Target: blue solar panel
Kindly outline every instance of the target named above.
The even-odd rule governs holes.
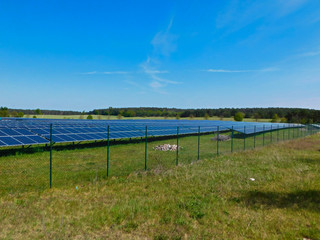
[[[22,142],[20,142],[14,138],[9,136],[5,137],[0,137],[0,141],[4,143],[9,146],[14,146],[23,145]]]
[[[7,125],[0,124],[0,134],[1,142],[0,146],[13,146],[28,145],[37,144],[48,143],[50,142],[42,137],[41,137],[29,130],[21,126],[18,126],[18,124],[14,124],[13,127],[5,126]]]
[[[220,131],[228,131],[232,130],[246,134],[250,134],[279,129],[284,128],[300,127],[303,125],[295,124],[263,123],[251,122],[216,121],[200,120],[107,120],[63,120],[41,119],[19,119],[19,121],[15,119],[4,119],[0,121],[0,137],[8,137],[1,140],[0,146],[7,146],[33,144],[49,143],[50,135],[50,124],[53,124],[53,133],[52,137],[53,141],[58,143],[67,142],[83,141],[104,140],[107,138],[107,125],[110,130],[109,135],[110,139],[135,138],[145,137],[145,129],[148,125],[148,136],[156,136],[177,135],[177,127],[179,127],[179,134],[193,134],[198,133],[200,126],[200,133],[206,133]]]
[[[16,136],[15,139],[22,143],[27,144],[34,144],[37,143],[33,140],[25,136]]]
[[[6,146],[6,144],[0,140],[0,146],[3,146],[1,147]]]

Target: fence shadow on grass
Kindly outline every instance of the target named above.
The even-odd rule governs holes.
[[[320,154],[318,157],[314,158],[310,159],[312,158],[304,158],[302,157],[297,159],[297,161],[308,164],[312,164],[315,165],[320,164]]]
[[[309,211],[316,212],[320,212],[320,191],[316,190],[309,190],[305,191],[301,189],[300,191],[290,192],[291,193],[272,192],[254,191],[250,191],[243,196],[238,199],[233,198],[231,201],[242,202],[246,205],[253,208],[259,208],[262,206],[272,208],[296,208],[305,209]]]

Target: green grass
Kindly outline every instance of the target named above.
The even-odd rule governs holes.
[[[262,147],[262,135],[257,136],[256,141],[257,149],[230,154],[231,142],[219,142],[220,156],[216,158],[217,142],[209,141],[213,135],[201,135],[200,161],[197,161],[197,136],[180,138],[179,166],[175,166],[176,152],[156,152],[151,147],[163,143],[176,143],[175,139],[151,142],[148,145],[148,171],[144,172],[144,143],[111,146],[110,157],[110,178],[106,180],[106,147],[72,150],[54,151],[53,177],[54,189],[48,189],[49,157],[48,152],[0,157],[0,227],[0,239],[155,239],[300,239],[304,237],[312,239],[320,239],[320,134],[307,137]],[[241,151],[245,140],[237,137],[234,141],[235,150]],[[272,135],[273,142],[280,136],[288,137],[286,130]],[[271,143],[271,132],[264,136],[266,145]],[[246,138],[247,147],[252,146],[254,138]]]
[[[88,115],[26,115],[23,117],[29,118],[33,118],[31,117],[35,116],[38,118],[51,119],[86,119]],[[166,118],[162,117],[122,117],[122,119],[149,119],[156,120],[171,119],[177,119],[174,117],[170,117]],[[118,119],[117,116],[96,115],[92,115],[94,120],[106,120],[110,119],[113,120]],[[208,121],[209,120],[219,120],[230,121],[234,121],[233,117],[227,118],[221,118],[217,116],[212,116],[214,117],[209,117]],[[200,117],[196,117],[191,119],[189,118],[181,118],[181,120],[203,120],[205,119]],[[243,121],[248,122],[256,122],[256,119],[250,118],[244,118]],[[259,119],[258,122],[270,122],[271,119]]]
[[[100,147],[63,150],[53,147],[53,185],[56,187],[75,186],[77,184],[99,181],[107,178],[107,147]],[[46,189],[49,184],[49,151],[40,151],[30,154],[22,152],[18,152],[13,156],[6,156],[0,157],[0,169],[1,173],[0,182],[0,186],[1,194],[23,192],[36,189],[41,190]],[[133,173],[144,170],[145,160],[145,141],[143,138],[140,142],[125,144],[118,144],[110,146],[109,176],[125,177]],[[236,133],[233,140],[222,142],[210,141],[214,134],[200,136],[200,144],[199,151],[200,159],[212,158],[220,154],[227,154],[244,150],[254,148],[254,136],[249,136],[244,139],[242,135]],[[149,170],[164,171],[173,168],[176,164],[176,152],[169,152],[155,151],[154,147],[158,145],[167,143],[172,144],[177,144],[177,138],[153,141],[153,137],[148,137],[149,141],[147,147],[147,167]],[[178,164],[189,164],[197,160],[198,156],[198,136],[179,137],[179,149]],[[288,130],[281,130],[277,132],[270,132],[263,134],[259,134],[255,137],[256,147],[262,147],[278,140],[285,140],[292,137],[294,130],[296,135],[303,133],[298,129],[292,129]],[[219,134],[232,135],[229,132]]]

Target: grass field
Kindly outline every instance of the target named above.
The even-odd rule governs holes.
[[[220,145],[221,155],[216,157],[216,144],[209,140],[212,135],[201,136],[201,160],[197,162],[197,137],[191,136],[180,139],[180,147],[179,166],[175,166],[176,152],[158,152],[151,149],[162,142],[175,142],[175,139],[151,142],[148,146],[148,171],[144,172],[144,143],[111,146],[110,157],[110,178],[105,178],[106,152],[105,147],[71,150],[53,151],[53,189],[48,189],[48,152],[42,152],[0,157],[1,180],[0,211],[0,239],[64,239],[68,238],[85,239],[237,239],[300,239],[304,237],[312,239],[320,239],[320,153],[320,134],[303,138],[284,142],[257,149],[230,154],[230,141]],[[281,136],[287,136],[285,131],[285,135],[265,135],[265,145]],[[239,138],[234,143],[236,150],[241,150],[244,144],[243,139]],[[247,147],[252,146],[253,140],[246,139]],[[260,135],[256,141],[259,148],[261,143]]]
[[[107,147],[96,147],[93,145],[88,148],[81,148],[82,144],[60,148],[66,144],[61,144],[53,147],[53,171],[52,178],[54,187],[73,186],[84,183],[101,180],[107,178]],[[22,192],[37,189],[41,190],[48,188],[50,179],[49,172],[50,167],[49,163],[49,152],[40,147],[30,149],[36,152],[27,153],[29,149],[27,149],[11,153],[7,156],[0,157],[1,176],[0,179],[0,189],[2,193],[7,193]],[[298,129],[286,129],[273,132],[248,136],[244,137],[243,135],[235,133],[233,140],[222,142],[210,141],[214,134],[200,135],[199,156],[200,159],[211,158],[215,157],[219,154],[226,154],[254,148],[254,142],[256,147],[259,147],[284,140],[290,139],[306,133]],[[144,170],[145,164],[145,140],[141,139],[134,143],[122,144],[122,141],[111,141],[110,151],[109,172],[109,176],[127,176],[131,173]],[[151,137],[148,138],[147,153],[147,168],[152,170],[156,169],[165,170],[172,168],[176,165],[177,157],[176,152],[170,152],[155,151],[154,147],[161,144],[177,144],[177,140],[175,136],[173,138],[164,140],[157,140]],[[178,158],[178,164],[188,164],[198,159],[198,136],[179,136],[179,143],[180,148]],[[226,132],[219,135],[231,135],[231,132]]]
[[[23,117],[29,118],[33,118],[31,117],[36,116],[37,118],[52,119],[86,119],[88,115],[26,115]],[[171,119],[175,119],[177,118],[171,117],[166,118],[162,117],[122,117],[122,119],[151,119],[156,120]],[[117,116],[96,115],[92,115],[93,119],[98,120],[98,119],[103,120],[107,120],[109,119],[114,120],[118,119]],[[212,116],[214,117],[209,117],[208,121],[209,120],[219,120],[230,121],[234,121],[233,117],[229,118],[221,118],[217,116]],[[204,120],[204,118],[196,117],[191,119],[189,118],[181,118],[181,120]],[[243,121],[248,122],[256,122],[256,119],[248,118],[244,118]],[[270,122],[271,119],[258,119],[258,122]]]

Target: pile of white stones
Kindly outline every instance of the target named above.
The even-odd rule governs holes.
[[[154,147],[155,150],[164,151],[176,151],[177,149],[177,145],[163,144],[164,145],[159,145]],[[181,148],[180,146],[179,149]]]
[[[227,135],[219,135],[219,138],[216,136],[210,139],[213,141],[218,141],[216,140],[221,141],[227,141],[231,139],[231,137]]]

